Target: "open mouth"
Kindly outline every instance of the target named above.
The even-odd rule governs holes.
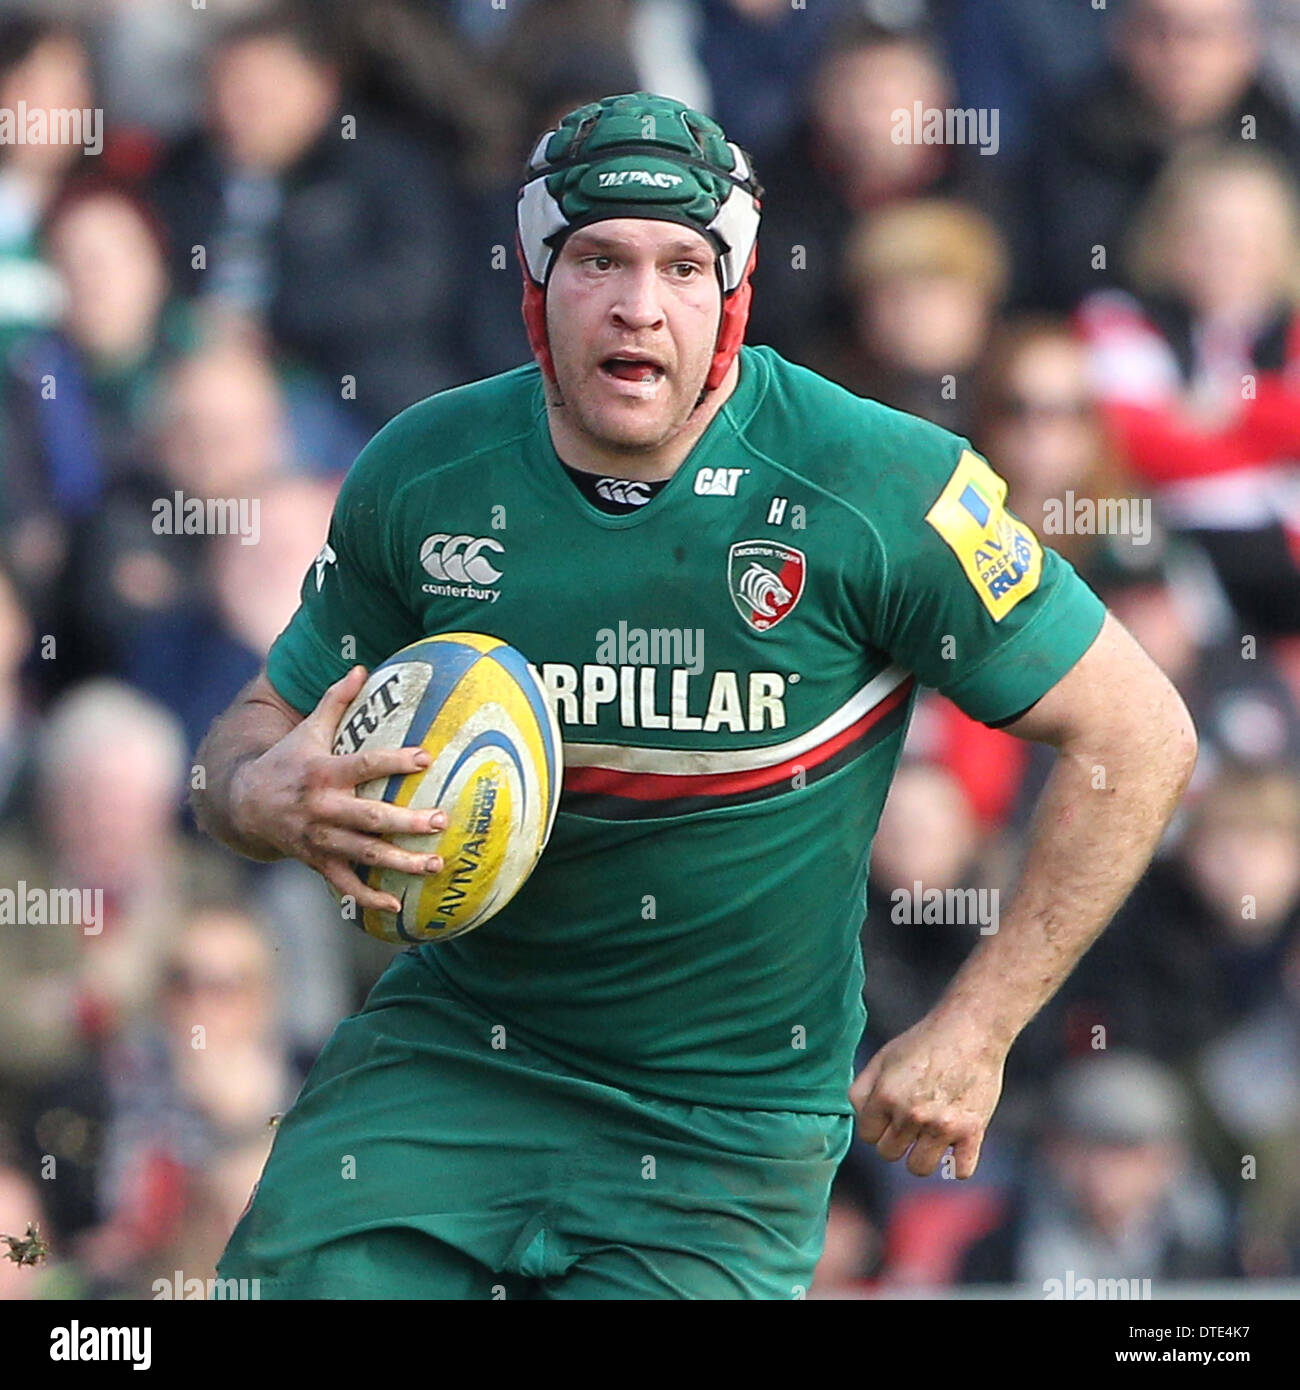
[[[648,384],[654,383],[664,376],[664,368],[651,359],[628,355],[616,355],[605,359],[600,365],[600,369],[603,374],[621,381]]]

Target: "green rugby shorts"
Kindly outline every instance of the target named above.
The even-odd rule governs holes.
[[[807,1292],[823,1244],[831,1180],[852,1138],[851,1116],[735,1109],[687,1104],[630,1092],[576,1072],[507,1035],[412,950],[397,956],[358,1013],[339,1024],[279,1128],[263,1174],[217,1268],[223,1278],[258,1278],[262,1298],[423,1299],[579,1298],[584,1299],[799,1299]]]

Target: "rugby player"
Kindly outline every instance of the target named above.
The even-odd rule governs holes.
[[[518,242],[533,363],[423,400],[381,429],[350,471],[297,612],[257,676],[208,734],[196,810],[208,833],[255,860],[297,856],[359,905],[396,910],[396,900],[359,882],[356,863],[421,873],[440,865],[380,837],[440,829],[443,815],[359,800],[356,785],[423,766],[418,750],[334,756],[334,730],[370,666],[428,633],[482,630],[514,644],[541,670],[562,726],[567,767],[551,845],[518,897],[479,931],[398,953],[359,1013],[339,1024],[278,1131],[263,1177],[219,1264],[223,1277],[259,1277],[264,1298],[801,1298],[823,1243],[830,1183],[854,1133],[917,1175],[931,1174],[949,1149],[958,1178],[974,1173],[1013,1041],[1060,985],[1142,873],[1192,771],[1197,736],[1177,692],[1073,570],[1006,507],[1006,485],[966,439],[853,394],[764,347],[743,346],[762,195],[747,156],[707,117],[665,97],[633,92],[579,108],[536,143],[519,199]],[[864,1021],[860,932],[870,846],[920,684],[937,688],[974,718],[1058,749],[1016,893],[926,1017],[852,1073]]]

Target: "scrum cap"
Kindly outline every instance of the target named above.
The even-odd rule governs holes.
[[[539,139],[529,160],[517,207],[517,247],[524,275],[524,318],[531,346],[546,376],[555,379],[545,326],[544,295],[550,271],[563,242],[577,229],[609,218],[642,217],[679,223],[701,232],[717,249],[716,265],[723,296],[722,318],[705,389],[718,387],[740,348],[748,315],[762,194],[747,155],[708,117],[675,100],[645,92],[611,96],[572,111]]]

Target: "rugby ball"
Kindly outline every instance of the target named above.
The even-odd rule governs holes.
[[[532,872],[549,838],[557,809],[562,778],[561,736],[538,673],[517,650],[496,637],[474,633],[448,633],[429,637],[405,647],[374,668],[338,726],[333,749],[336,754],[420,746],[432,759],[424,771],[374,780],[357,786],[357,795],[417,809],[444,809],[449,826],[438,834],[388,836],[396,846],[443,857],[444,869],[436,875],[417,876],[381,867],[357,866],[356,873],[366,885],[393,894],[402,904],[400,914],[363,908],[360,922],[368,933],[392,944],[446,941],[481,926],[509,902]]]

